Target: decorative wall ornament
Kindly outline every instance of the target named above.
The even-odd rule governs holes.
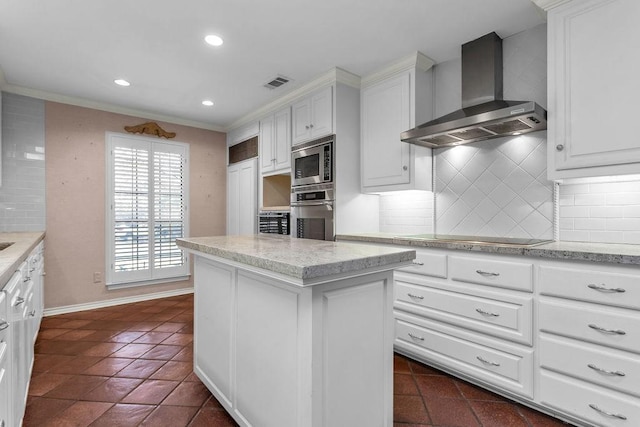
[[[168,132],[161,128],[157,123],[153,122],[147,122],[142,124],[134,126],[125,126],[124,128],[127,132],[132,133],[138,133],[143,134],[154,135],[160,137],[164,137],[168,139],[176,137],[176,132]]]

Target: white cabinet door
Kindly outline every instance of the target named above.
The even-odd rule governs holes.
[[[12,371],[11,366],[10,331],[10,322],[7,304],[7,297],[5,293],[0,290],[0,425],[10,426],[10,416],[11,404],[10,400],[11,392],[11,381],[10,376]]]
[[[269,115],[260,121],[260,132],[259,141],[260,147],[259,156],[261,173],[270,172],[274,170],[275,161],[274,144],[274,128],[275,120],[273,115]]]
[[[409,183],[410,178],[410,145],[400,141],[400,133],[410,128],[410,74],[407,73],[362,90],[362,161],[363,187]]]
[[[194,369],[200,376],[204,376],[208,385],[215,388],[227,405],[232,405],[232,384],[233,330],[235,269],[211,262],[201,257],[195,257],[195,263],[194,274],[197,279],[194,283],[195,298],[194,303]]]
[[[274,114],[274,120],[273,140],[274,164],[274,170],[280,171],[291,168],[291,109],[288,107]]]
[[[254,158],[228,166],[227,181],[227,235],[248,234],[253,234],[256,232],[257,216],[257,159]]]
[[[292,144],[294,145],[333,133],[333,87],[329,86],[300,100],[292,105]]]
[[[589,0],[571,2],[550,10],[548,14],[548,26],[549,84],[548,88],[549,108],[549,178],[578,177],[620,173],[639,173],[640,165],[629,165],[633,163],[640,163],[640,146],[637,135],[629,129],[636,120],[636,105],[640,87],[640,81],[638,77],[640,44],[640,3],[636,0]],[[627,165],[623,167],[602,168],[613,165]]]

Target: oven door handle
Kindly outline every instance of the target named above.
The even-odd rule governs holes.
[[[297,207],[316,206],[333,206],[333,201],[317,201],[315,202],[291,202],[291,206]]]

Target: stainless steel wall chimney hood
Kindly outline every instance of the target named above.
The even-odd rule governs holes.
[[[401,134],[401,141],[432,148],[446,146],[452,146],[506,136],[515,135],[546,129],[546,111],[534,101],[511,101],[503,100],[503,84],[502,39],[493,32],[480,38],[462,45],[462,109],[423,124]]]

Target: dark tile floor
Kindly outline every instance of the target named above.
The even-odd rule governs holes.
[[[121,426],[220,427],[237,425],[192,372],[193,295],[186,295],[44,318],[35,348],[35,361],[23,427],[72,426],[76,427]],[[508,427],[541,427],[563,425],[558,421],[399,355],[395,355],[394,414],[395,427],[459,426]]]

